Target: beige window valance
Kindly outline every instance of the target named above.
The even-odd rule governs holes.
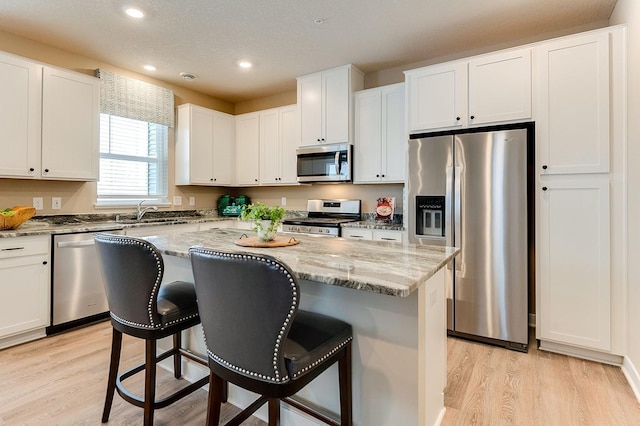
[[[164,125],[174,127],[174,96],[172,90],[144,82],[101,69],[95,69],[95,75],[100,78],[100,109],[101,113]]]

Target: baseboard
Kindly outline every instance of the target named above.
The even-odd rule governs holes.
[[[634,365],[629,358],[625,356],[623,362],[622,371],[631,387],[638,402],[640,402],[640,375]]]
[[[45,327],[27,332],[20,333],[0,339],[0,349],[2,349],[17,345],[31,341],[46,337]]]
[[[540,340],[539,349],[542,350],[580,358],[588,360],[612,365],[621,367],[623,364],[623,356],[599,352],[597,351],[576,347],[559,343],[542,340]]]

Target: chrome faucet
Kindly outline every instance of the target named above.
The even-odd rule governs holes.
[[[142,203],[147,200],[141,200],[137,205],[137,219],[138,221],[142,219],[145,213],[150,210],[157,211],[158,207],[154,205],[149,206],[142,208]]]

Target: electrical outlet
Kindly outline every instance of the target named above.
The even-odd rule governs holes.
[[[281,206],[286,206],[286,203],[287,201],[286,197],[281,197]]]
[[[44,209],[43,198],[41,197],[34,197],[33,200],[33,207],[37,210],[42,210]]]
[[[190,206],[194,206],[196,205],[196,201],[195,197],[191,196],[189,198],[189,204]]]
[[[182,197],[180,196],[174,196],[173,199],[173,204],[177,206],[183,205],[182,204]]]
[[[61,206],[62,202],[60,197],[52,197],[52,209],[61,209]]]

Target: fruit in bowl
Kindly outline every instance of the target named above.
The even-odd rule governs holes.
[[[33,217],[36,211],[36,209],[32,207],[24,206],[13,206],[15,207],[0,210],[0,230],[16,229],[18,227],[23,223]]]

